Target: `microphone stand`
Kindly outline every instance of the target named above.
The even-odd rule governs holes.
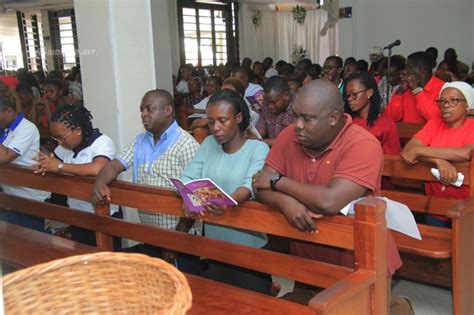
[[[392,53],[392,47],[387,47],[388,53],[387,65],[386,84],[386,90],[387,100],[385,105],[385,109],[386,108],[389,102],[390,98],[390,85],[389,81],[390,65],[391,67],[390,61]]]

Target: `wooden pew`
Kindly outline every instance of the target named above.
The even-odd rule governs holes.
[[[386,234],[384,208],[384,203],[377,199],[369,198],[357,203],[355,218],[339,216],[323,218],[317,222],[318,233],[313,234],[300,232],[290,227],[281,213],[256,202],[247,202],[219,217],[207,215],[203,219],[209,222],[323,244],[354,250],[355,256],[354,269],[319,262],[306,259],[174,231],[165,230],[112,218],[108,214],[108,205],[98,207],[95,214],[0,193],[0,206],[26,213],[60,221],[96,231],[99,249],[108,250],[112,249],[111,236],[119,236],[178,251],[207,257],[211,259],[289,278],[326,289],[311,299],[308,306],[298,304],[193,276],[187,274],[193,293],[193,306],[189,314],[210,314],[214,313],[251,314],[387,314]],[[90,178],[60,174],[48,174],[43,177],[33,174],[30,169],[7,165],[0,166],[1,184],[21,185],[67,195],[86,200],[90,197],[94,180]],[[174,191],[160,189],[117,181],[111,185],[113,203],[155,212],[182,215],[182,201]],[[9,252],[2,251],[2,255],[9,256]],[[2,247],[6,239],[0,238]]]
[[[400,140],[401,146],[404,147],[409,140],[419,131],[423,128],[424,124],[420,123],[421,124],[407,123],[397,122],[396,124],[398,129]]]
[[[403,266],[399,272],[400,276],[409,278],[424,282],[445,286],[452,287],[454,314],[474,314],[474,302],[471,295],[474,289],[474,235],[472,231],[474,227],[474,201],[473,197],[464,200],[433,197],[415,193],[395,191],[382,191],[382,195],[405,204],[414,212],[424,214],[444,215],[451,219],[452,224],[451,228],[438,227],[418,224],[423,240],[417,240],[402,234],[393,232],[399,250],[402,254]],[[430,170],[432,165],[420,162],[415,165],[408,165],[402,162],[399,156],[393,156],[385,155],[383,175],[398,178],[430,182],[436,181]],[[474,192],[474,187],[471,183],[474,173],[474,165],[471,161],[463,163],[455,163],[457,170],[465,175],[464,184],[470,185],[471,197]]]

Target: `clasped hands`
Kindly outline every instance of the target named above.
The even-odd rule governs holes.
[[[38,162],[36,166],[37,169],[33,172],[36,174],[40,174],[43,176],[48,172],[59,172],[59,170],[58,165],[62,162],[55,158],[54,153],[46,154],[42,152],[38,152],[40,153],[35,157],[33,159]]]

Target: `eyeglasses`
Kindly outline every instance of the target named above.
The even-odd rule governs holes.
[[[354,92],[348,92],[344,94],[345,99],[349,99],[350,97],[357,98],[359,94],[368,90],[369,89],[366,89],[362,90]]]
[[[435,100],[439,107],[446,106],[447,104],[447,107],[453,107],[457,106],[460,102],[466,102],[466,100],[464,99],[454,98],[452,99],[447,100],[445,99],[439,99]]]
[[[57,142],[62,142],[64,143],[68,137],[73,131],[71,129],[67,134],[58,138],[53,136],[51,136],[52,139]]]

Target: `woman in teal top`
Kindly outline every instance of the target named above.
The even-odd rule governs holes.
[[[207,106],[206,113],[211,134],[202,144],[194,158],[184,170],[180,180],[185,182],[201,178],[210,178],[226,192],[234,198],[239,204],[253,197],[252,184],[252,175],[262,168],[269,149],[265,143],[255,140],[246,139],[244,133],[250,122],[250,116],[248,108],[243,98],[236,92],[224,89],[212,96]],[[209,278],[261,292],[268,293],[270,288],[269,276],[226,264],[211,261],[209,268]],[[212,224],[205,224],[205,233],[207,237],[259,248],[264,247],[267,242],[265,234]],[[210,204],[205,204],[207,212],[217,215],[221,215],[226,211],[232,211],[232,209],[220,207]]]

